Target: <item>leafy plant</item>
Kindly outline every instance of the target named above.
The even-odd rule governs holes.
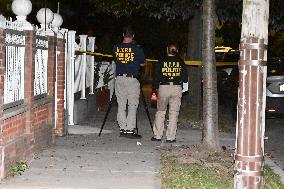
[[[113,79],[114,75],[115,74],[111,73],[111,64],[109,64],[105,71],[103,75],[103,87],[108,88],[108,83]]]
[[[100,70],[102,63],[103,62],[96,62],[94,66],[94,89],[97,89],[100,77]]]
[[[18,162],[16,162],[16,163],[13,167],[12,165],[11,172],[10,170],[12,176],[21,175],[22,175],[25,170],[29,168],[26,162],[22,161]]]
[[[103,74],[101,74],[101,70],[102,62],[96,62],[96,64],[94,66],[94,89],[97,89],[98,87],[98,86],[101,76],[103,77],[103,87],[102,85],[101,90],[102,88],[106,88],[107,89],[108,87],[108,83],[114,78],[114,74],[110,72],[112,71],[111,68],[111,64],[108,65]]]

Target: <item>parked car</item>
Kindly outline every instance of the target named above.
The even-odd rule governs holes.
[[[233,49],[229,50],[228,52],[224,52],[216,51],[215,49],[216,62],[238,62],[240,56],[239,51],[240,50],[231,50]]]
[[[275,59],[270,59],[272,60],[268,61],[267,76],[266,97],[266,113],[267,117],[275,117],[284,116],[284,59],[278,58]]]
[[[267,65],[267,74],[266,97],[266,117],[270,118],[277,117],[284,117],[284,59],[278,58],[273,58],[268,60]],[[236,119],[237,109],[238,92],[239,80],[239,71],[238,66],[234,66],[229,73],[227,80],[222,84],[220,91],[219,91],[227,101],[228,105],[231,105],[233,110],[233,118]]]

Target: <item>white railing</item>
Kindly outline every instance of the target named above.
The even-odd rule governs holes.
[[[75,88],[74,93],[79,92],[81,92],[81,99],[86,99],[85,95],[86,83],[87,57],[86,53],[82,53],[82,55],[77,55],[75,59],[74,66],[75,70],[74,85],[75,83],[74,90]],[[87,49],[87,35],[80,35],[80,42],[77,49],[76,50],[86,51]]]
[[[74,125],[74,81],[74,74],[75,50],[75,37],[76,31],[68,31],[67,38],[67,47],[66,66],[66,90],[66,98],[68,114],[68,124],[70,125]]]
[[[25,51],[25,33],[24,33],[21,25],[14,23],[10,21],[7,21],[5,30],[6,34],[5,38],[6,50],[5,56],[6,60],[6,66],[4,82],[4,104],[10,103],[24,99],[24,73]]]
[[[80,35],[80,42],[78,45],[75,40],[76,36],[75,37],[76,31],[69,31],[66,39],[67,43],[66,63],[65,68],[66,66],[66,94],[65,98],[68,112],[68,125],[74,125],[74,93],[81,92],[81,99],[86,99],[85,95],[86,88],[90,88],[90,94],[94,94],[95,87],[94,84],[94,72],[95,72],[94,68],[97,64],[93,55],[88,55],[83,51],[89,51],[93,52],[95,45],[95,37],[87,37],[87,35]],[[98,76],[99,76],[99,80],[96,88],[103,87],[105,85],[103,79],[104,73],[106,69],[110,69],[110,74],[116,75],[114,74],[115,67],[114,63],[109,62],[105,61],[100,63],[100,68]],[[112,94],[114,90],[114,78],[106,84],[110,90],[110,94]],[[82,51],[80,55],[75,55],[75,51]],[[88,43],[86,42],[88,38]]]
[[[87,62],[86,79],[86,87],[90,87],[90,94],[94,94],[94,62],[95,64],[94,56],[87,55]],[[88,37],[88,41],[87,50],[93,52],[94,52],[95,48],[95,37]]]
[[[47,93],[47,74],[48,54],[48,38],[43,36],[38,36],[37,34],[36,39],[36,44],[35,63],[35,69],[34,88],[34,96]]]

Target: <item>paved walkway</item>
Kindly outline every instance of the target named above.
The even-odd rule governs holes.
[[[33,159],[30,163],[30,168],[20,176],[6,180],[0,184],[1,189],[161,189],[159,169],[160,171],[160,159],[159,148],[168,144],[164,142],[154,142],[150,141],[152,134],[150,126],[141,102],[141,105],[138,114],[138,125],[139,131],[144,137],[138,140],[118,137],[118,128],[115,121],[116,107],[113,108],[106,123],[103,134],[98,138],[98,132],[105,113],[96,114],[92,123],[84,125],[71,127],[70,132],[78,134],[56,138],[55,143],[53,146],[45,150]],[[172,145],[194,144],[199,143],[201,139],[201,131],[196,129],[179,129],[177,136],[177,143]],[[230,134],[221,133],[221,144],[234,149],[234,136]],[[151,110],[152,120],[155,110]]]
[[[52,147],[45,150],[35,158],[30,164],[30,168],[23,175],[4,181],[0,186],[0,188],[7,189],[104,189],[161,189],[159,169],[160,169],[160,160],[159,147],[170,144],[162,142],[151,142],[152,132],[149,123],[142,105],[138,113],[138,125],[139,131],[144,137],[138,140],[118,137],[118,128],[115,121],[116,107],[113,108],[106,123],[104,133],[98,138],[98,133],[104,113],[98,114],[92,124],[72,127],[70,131],[78,134],[69,136],[56,138],[55,143]],[[180,129],[178,132],[177,145],[198,143],[201,138],[201,131],[192,129]],[[233,144],[232,136],[223,136],[223,142]],[[80,135],[79,133],[89,132],[94,134],[86,134]],[[155,110],[151,110],[152,120]]]

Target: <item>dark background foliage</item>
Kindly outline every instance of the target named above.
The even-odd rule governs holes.
[[[33,6],[33,12],[27,17],[31,23],[38,24],[36,18],[36,14],[38,10],[46,5],[49,8],[56,13],[58,4],[60,1],[60,14],[63,16],[64,22],[62,27],[77,31],[77,34],[87,34],[96,37],[96,43],[98,47],[98,51],[109,53],[114,43],[119,42],[122,38],[122,30],[123,26],[128,24],[133,26],[136,32],[135,40],[144,48],[147,57],[159,57],[164,51],[166,43],[174,41],[179,44],[181,51],[186,52],[188,32],[188,22],[192,15],[192,10],[197,7],[201,6],[203,0],[80,0],[32,0]],[[216,28],[216,37],[222,37],[222,43],[217,45],[230,46],[234,48],[238,48],[240,38],[241,24],[242,0],[225,0],[227,1],[218,0],[216,3],[216,13],[220,27]],[[269,37],[270,48],[269,52],[276,56],[282,56],[284,43],[283,37],[284,21],[284,1],[280,0],[270,0],[270,39]],[[11,11],[11,6],[12,0],[0,0],[0,12],[6,16],[15,18]]]

